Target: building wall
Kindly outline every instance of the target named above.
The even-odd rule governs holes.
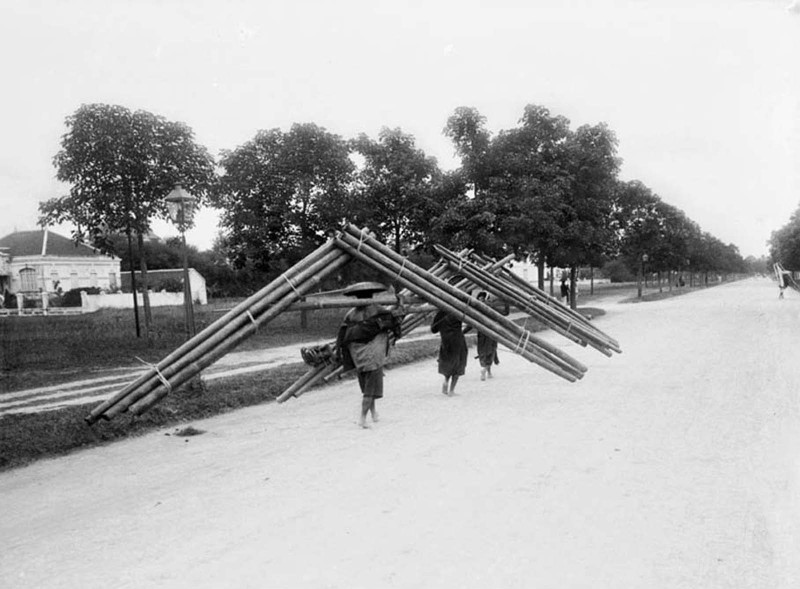
[[[36,291],[40,289],[54,293],[59,287],[64,291],[79,288],[95,287],[106,290],[117,290],[120,286],[120,261],[109,257],[99,256],[95,258],[80,257],[18,256],[10,261],[11,279],[9,289],[11,293]]]

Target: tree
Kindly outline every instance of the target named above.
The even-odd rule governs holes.
[[[638,283],[638,296],[642,297],[642,289],[641,285],[644,256],[656,258],[655,253],[659,248],[662,234],[662,219],[659,212],[660,199],[639,180],[618,183],[615,193],[612,221],[613,227],[616,233],[618,252],[628,258],[635,269]]]
[[[572,288],[574,292],[578,265],[588,262],[612,248],[614,241],[614,226],[609,223],[613,209],[616,180],[621,161],[616,155],[618,142],[614,133],[603,122],[594,126],[586,125],[580,127],[566,140],[565,151],[566,165],[569,172],[569,189],[565,192],[560,221],[559,243],[555,258],[556,264],[570,267]],[[573,291],[570,298],[571,304],[576,305]]]
[[[420,242],[428,228],[430,219],[425,215],[437,184],[442,181],[442,175],[435,160],[416,147],[414,137],[397,129],[382,128],[376,141],[363,134],[351,142],[354,151],[363,157],[364,165],[358,172],[352,210],[356,213],[356,221],[366,223],[380,236],[393,243],[395,251],[401,252],[403,245],[414,245]]]
[[[785,267],[791,269],[800,269],[800,206],[792,214],[789,220],[784,226],[772,232],[771,236],[768,243],[771,261],[773,263],[779,262]]]
[[[147,233],[154,218],[168,218],[164,198],[178,182],[202,202],[215,179],[214,162],[206,149],[194,141],[193,131],[185,123],[173,122],[143,110],[132,111],[120,105],[89,104],[82,106],[66,119],[67,132],[62,137],[60,150],[54,158],[58,179],[71,185],[69,194],[40,204],[40,224],[71,222],[76,226],[72,237],[78,242],[88,242],[104,251],[108,250],[110,237],[117,233],[125,233],[131,250],[131,236],[136,236],[141,255],[139,261],[144,286],[145,326],[149,335],[151,318],[147,294],[147,262],[145,257],[143,236]],[[139,335],[138,312],[135,304],[137,334]]]
[[[456,149],[456,154],[462,159],[462,168],[465,178],[472,186],[476,197],[485,185],[489,164],[489,155],[491,135],[485,126],[486,118],[473,107],[458,107],[448,119],[443,131],[444,135],[451,139]]]
[[[349,147],[342,138],[314,124],[294,124],[288,133],[275,129],[258,131],[253,139],[231,151],[223,151],[220,162],[223,173],[211,199],[212,204],[221,210],[221,224],[226,245],[235,266],[244,267],[251,263],[257,270],[278,271],[302,257],[325,239],[325,233],[347,213],[347,194],[353,179],[355,167],[349,156]]]
[[[532,256],[537,260],[539,288],[544,288],[544,267],[546,260],[551,262],[560,241],[561,228],[558,223],[562,216],[566,192],[569,188],[569,171],[567,167],[567,141],[570,137],[569,122],[565,117],[552,115],[547,108],[537,105],[527,105],[519,122],[520,126],[514,129],[501,131],[492,143],[490,160],[492,165],[489,190],[497,192],[504,205],[497,227],[498,232],[506,238],[509,249],[519,256]]]

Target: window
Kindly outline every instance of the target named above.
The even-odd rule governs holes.
[[[112,291],[117,289],[117,277],[115,273],[110,271],[109,276],[109,287]]]
[[[20,271],[21,291],[26,292],[34,292],[38,290],[37,285],[37,279],[36,270],[32,268],[25,268]]]
[[[96,272],[93,268],[90,273],[90,286],[93,287],[98,287],[97,274]]]

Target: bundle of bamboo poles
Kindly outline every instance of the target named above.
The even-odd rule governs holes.
[[[293,397],[298,397],[311,388],[323,382],[327,382],[336,377],[340,377],[344,373],[340,362],[332,357],[329,362],[318,366],[310,367],[307,372],[296,381],[276,398],[277,402],[281,403]],[[408,309],[408,314],[404,318],[400,328],[401,338],[405,336],[425,322],[427,318],[435,312],[437,308],[429,309],[418,308],[414,309]],[[428,270],[434,276],[445,279],[450,276],[447,262],[441,259]],[[513,254],[501,260],[489,262],[485,265],[485,269],[495,270],[513,258]],[[453,285],[460,289],[470,288],[471,284],[467,279],[462,279]],[[404,289],[397,295],[402,298],[408,297],[412,293],[408,289]],[[463,250],[457,255],[464,256],[469,255],[469,250]],[[384,304],[380,298],[375,298],[371,301],[378,304]],[[395,338],[391,334],[390,339],[391,344],[395,344]],[[331,342],[327,345],[335,345],[335,342]]]
[[[389,277],[410,291],[442,310],[453,314],[478,331],[496,340],[516,353],[565,379],[573,382],[582,377],[587,370],[585,366],[555,346],[537,337],[491,307],[429,272],[417,266],[370,236],[368,232],[352,225],[348,225],[334,237],[337,245],[349,255]]]
[[[553,330],[582,346],[589,345],[610,357],[613,352],[621,352],[618,342],[598,329],[580,314],[548,297],[544,299],[532,288],[522,289],[517,282],[500,277],[440,245],[436,245],[435,250],[449,264],[451,271],[465,277],[475,285],[488,292],[497,298],[520,309]],[[516,277],[512,272],[507,273]]]
[[[288,309],[329,275],[350,261],[350,257],[331,239],[263,288],[197,334],[116,394],[93,409],[85,419],[90,425],[101,418],[110,419],[126,410],[138,415],[150,408],[171,391],[189,380],[278,315]]]
[[[788,271],[778,262],[774,263],[773,267],[778,283],[781,287],[785,284],[789,286],[796,291],[800,292],[800,286],[794,280],[791,272]]]

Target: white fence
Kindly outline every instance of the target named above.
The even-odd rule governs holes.
[[[82,312],[87,313],[94,312],[102,308],[114,308],[121,309],[133,308],[133,297],[132,293],[121,293],[89,295],[85,291],[81,293],[82,307]],[[163,292],[149,292],[150,305],[154,307],[161,306],[179,306],[183,305],[184,299],[183,293]],[[142,305],[142,294],[137,294],[139,305]]]

